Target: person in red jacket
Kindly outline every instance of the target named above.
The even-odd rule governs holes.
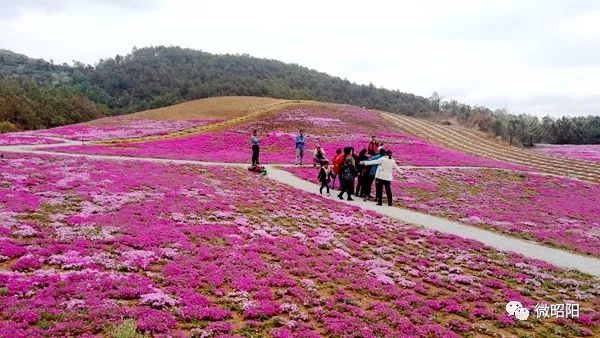
[[[338,176],[340,169],[344,159],[344,156],[342,152],[342,149],[337,149],[336,151],[336,155],[333,157],[332,162],[332,179],[331,184],[332,182],[332,188],[335,189],[335,181]]]
[[[369,143],[367,148],[368,152],[369,155],[372,156],[376,155],[378,152],[379,144],[376,140],[376,136],[372,136],[371,140]]]

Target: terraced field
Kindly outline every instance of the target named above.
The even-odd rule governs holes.
[[[571,176],[592,182],[600,182],[600,164],[590,161],[561,158],[538,153],[500,143],[477,131],[460,127],[439,125],[435,123],[410,117],[381,112],[384,117],[407,132],[424,138],[441,145],[468,153],[492,159],[505,161],[520,165],[527,166],[543,172],[564,176]]]

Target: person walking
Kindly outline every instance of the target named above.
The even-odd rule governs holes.
[[[304,134],[304,130],[300,130],[298,135],[295,138],[296,163],[296,165],[301,165],[303,164],[303,160],[304,150],[306,142],[306,137]]]
[[[367,148],[369,157],[370,156],[374,156],[378,154],[377,153],[379,145],[377,141],[376,142],[376,138],[374,135],[371,137],[371,141],[369,143]]]
[[[250,139],[251,140],[252,156],[252,166],[256,166],[259,165],[259,154],[260,150],[259,143],[259,139],[257,135],[257,131],[255,128]]]
[[[372,185],[375,180],[375,177],[378,165],[373,165],[369,167],[365,166],[367,170],[365,176],[366,176],[363,180],[363,186],[362,191],[364,202],[372,198],[371,193],[372,189]],[[378,154],[370,158],[369,160],[377,160],[385,155],[385,150],[381,150]]]
[[[323,189],[326,188],[327,195],[330,195],[330,191],[329,184],[331,180],[331,176],[332,174],[331,170],[329,166],[329,162],[325,160],[322,164],[317,177],[318,180],[321,184],[319,191],[321,195],[323,193]]]
[[[389,149],[385,152],[385,156],[375,160],[371,160],[362,162],[363,165],[378,165],[375,177],[376,179],[376,193],[377,205],[382,205],[382,199],[383,189],[385,187],[388,206],[392,206],[392,198],[391,183],[393,179],[393,171],[396,166],[396,162],[392,158],[392,153]]]
[[[336,155],[333,157],[332,162],[332,189],[335,189],[335,182],[339,174],[344,157],[343,152],[342,154],[342,149],[338,148],[336,151]],[[341,181],[340,183],[340,188],[341,186]]]
[[[343,194],[347,192],[347,201],[353,201],[352,197],[351,197],[354,191],[354,179],[357,173],[356,170],[356,165],[353,156],[351,147],[346,147],[344,150],[344,160],[341,166],[340,174],[341,188],[340,194],[338,194],[338,198],[343,199]]]
[[[355,196],[360,197],[364,197],[364,190],[363,192],[364,181],[367,179],[369,168],[359,163],[369,160],[369,157],[367,155],[367,149],[362,149],[359,154],[356,160],[357,166],[357,180]]]

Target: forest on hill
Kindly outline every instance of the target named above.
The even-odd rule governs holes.
[[[589,143],[600,143],[600,116],[594,116],[553,119],[548,117],[540,120],[536,116],[511,114],[505,110],[494,111],[485,107],[444,100],[435,93],[428,98],[369,85],[362,85],[294,64],[242,55],[222,55],[184,48],[159,46],[136,49],[126,55],[101,60],[93,66],[74,61],[73,65],[58,65],[48,61],[32,58],[6,50],[0,50],[0,132],[27,129],[38,129],[85,121],[108,115],[118,115],[171,105],[185,101],[215,96],[244,95],[291,99],[305,99],[349,104],[434,120],[455,120],[463,125],[479,129],[526,146],[539,142],[580,144]]]

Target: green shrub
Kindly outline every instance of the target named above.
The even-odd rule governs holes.
[[[147,336],[137,333],[136,323],[133,319],[129,319],[124,321],[120,324],[116,326],[111,326],[104,330],[107,337],[116,338],[142,338]]]
[[[17,126],[12,123],[8,121],[0,121],[0,134],[2,133],[13,132],[18,130]]]

